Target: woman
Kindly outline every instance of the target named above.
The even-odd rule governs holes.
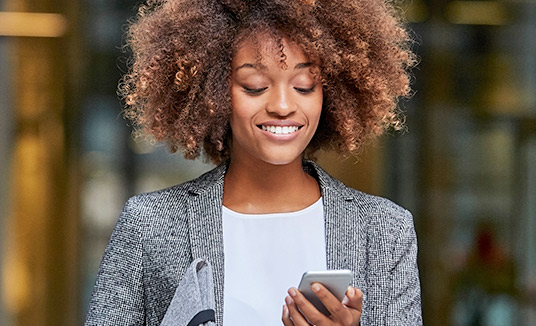
[[[187,159],[199,156],[202,150],[218,167],[195,180],[167,189],[130,198],[115,228],[101,265],[85,325],[158,325],[169,318],[176,308],[185,310],[175,315],[187,315],[185,326],[201,316],[187,309],[195,299],[182,287],[206,264],[211,276],[195,275],[196,293],[207,291],[213,295],[216,325],[421,325],[419,280],[416,262],[416,240],[411,214],[386,199],[370,196],[345,186],[314,163],[303,158],[322,148],[350,155],[389,127],[400,128],[400,119],[395,110],[398,98],[409,93],[407,68],[414,63],[407,34],[388,5],[376,0],[343,1],[267,0],[262,1],[166,0],[144,5],[129,30],[129,42],[134,54],[133,66],[119,88],[127,103],[126,115],[141,132],[150,132],[157,140],[167,142],[172,151],[181,150]],[[351,269],[355,276],[342,303],[320,284],[313,284],[313,290],[330,312],[330,317],[320,313],[294,287],[303,271],[322,269]]]

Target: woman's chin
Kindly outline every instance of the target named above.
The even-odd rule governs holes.
[[[278,166],[282,166],[287,165],[298,162],[298,161],[301,162],[303,158],[303,152],[298,152],[300,153],[279,153],[275,155],[267,155],[261,160],[269,164]]]

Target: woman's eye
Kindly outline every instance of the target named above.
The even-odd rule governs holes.
[[[255,95],[260,94],[266,90],[267,88],[268,87],[258,88],[250,88],[243,86],[243,88],[246,93]]]
[[[310,88],[304,88],[294,87],[295,90],[299,93],[304,94],[308,94],[314,92],[315,86],[317,85],[314,85]]]

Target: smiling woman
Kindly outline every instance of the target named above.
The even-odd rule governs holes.
[[[305,157],[321,147],[346,154],[355,152],[366,140],[382,134],[387,127],[401,127],[395,103],[409,92],[407,68],[414,63],[407,34],[387,4],[373,0],[301,1],[267,0],[259,1],[169,0],[144,5],[129,31],[129,42],[134,54],[133,66],[119,87],[126,101],[125,116],[133,121],[138,131],[148,132],[193,159],[203,151],[218,167],[197,179],[157,192],[135,196],[128,202],[114,230],[102,262],[85,325],[196,325],[200,324],[233,325],[421,325],[420,294],[416,255],[416,240],[411,213],[391,202],[347,187]],[[322,285],[314,282],[312,289],[330,313],[324,316],[294,286],[305,270],[348,269],[355,275],[342,303]]]
[[[351,1],[241,1],[221,0],[172,1],[152,0],[146,5],[142,6],[128,33],[128,39],[135,56],[130,73],[125,76],[119,90],[127,105],[125,116],[132,121],[137,133],[149,132],[158,140],[168,144],[172,152],[179,150],[188,158],[198,157],[203,149],[211,161],[218,164],[229,158],[231,99],[228,81],[231,74],[230,64],[240,44],[248,40],[257,56],[251,64],[259,65],[262,51],[257,35],[263,34],[272,38],[281,64],[285,66],[283,38],[300,47],[302,52],[321,69],[317,72],[323,91],[323,113],[319,127],[308,148],[309,153],[321,148],[346,154],[357,152],[363,143],[383,133],[386,128],[400,129],[402,124],[396,109],[398,98],[410,94],[408,69],[415,63],[414,56],[409,49],[411,41],[404,27],[387,3],[369,0]]]
[[[315,133],[320,119],[323,100],[321,83],[310,60],[296,44],[289,44],[286,39],[280,40],[284,50],[278,49],[276,41],[267,34],[259,34],[255,40],[258,50],[252,40],[243,41],[232,60],[231,89],[231,97],[232,111],[230,121],[232,136],[230,151],[231,159],[226,177],[223,205],[234,210],[246,213],[270,213],[274,211],[296,211],[313,204],[320,196],[317,182],[302,169],[302,155]],[[276,185],[272,177],[265,183],[256,200],[250,197],[249,192],[259,180],[251,180],[251,185],[243,187],[248,176],[269,175],[262,173],[272,166],[278,166],[280,176],[284,170],[293,169],[284,179],[288,185],[284,191],[280,190],[272,194],[266,192]],[[285,62],[280,61],[280,54],[284,55]],[[257,63],[259,55],[262,59]]]
[[[277,165],[288,164],[297,159],[301,166],[301,155],[311,140],[317,128],[322,109],[322,86],[308,58],[296,44],[289,45],[286,40],[282,40],[285,58],[285,66],[281,64],[276,42],[270,36],[260,34],[255,42],[260,45],[262,62],[255,64],[260,55],[250,40],[240,44],[232,62],[231,89],[231,102],[233,108],[230,121],[232,136],[231,157],[242,156],[238,161],[253,160]]]

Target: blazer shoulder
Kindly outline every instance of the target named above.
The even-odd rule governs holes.
[[[132,197],[127,201],[126,207],[133,209],[151,210],[152,209],[160,209],[177,202],[186,197],[199,194],[213,187],[222,186],[226,168],[226,164],[225,163],[207,172],[196,178],[174,186],[150,192],[139,194]]]
[[[155,230],[164,229],[178,223],[184,222],[187,217],[187,209],[190,198],[198,195],[209,190],[214,187],[223,186],[223,180],[224,172],[222,172],[223,167],[220,166],[192,180],[166,188],[150,192],[139,194],[129,198],[125,205],[120,218],[129,224],[134,224],[146,232],[155,232]]]
[[[412,216],[410,212],[401,206],[386,198],[381,197],[365,193],[356,189],[349,187],[339,180],[329,174],[314,162],[310,161],[305,161],[306,170],[315,172],[320,184],[321,188],[324,193],[329,193],[334,197],[342,198],[347,202],[353,203],[356,207],[360,214],[367,218],[372,220],[377,219],[384,220],[388,220],[392,219],[398,221],[412,220]]]
[[[386,218],[392,217],[395,218],[411,218],[411,213],[405,208],[389,199],[379,196],[371,195],[349,187],[347,187],[349,192],[352,194],[355,199],[356,204],[363,210],[370,213],[375,211],[375,215]]]
[[[347,191],[351,194],[354,199],[354,202],[357,206],[360,213],[369,223],[376,224],[381,224],[398,225],[398,227],[405,227],[409,224],[413,225],[413,217],[410,211],[389,199],[379,196],[371,195],[349,187],[347,187]]]
[[[410,211],[395,203],[389,199],[364,193],[348,187],[349,192],[353,193],[355,199],[353,202],[357,207],[359,219],[364,225],[363,229],[368,238],[371,242],[371,246],[376,247],[383,247],[390,252],[401,242],[412,240],[416,237],[415,233],[413,216]]]

